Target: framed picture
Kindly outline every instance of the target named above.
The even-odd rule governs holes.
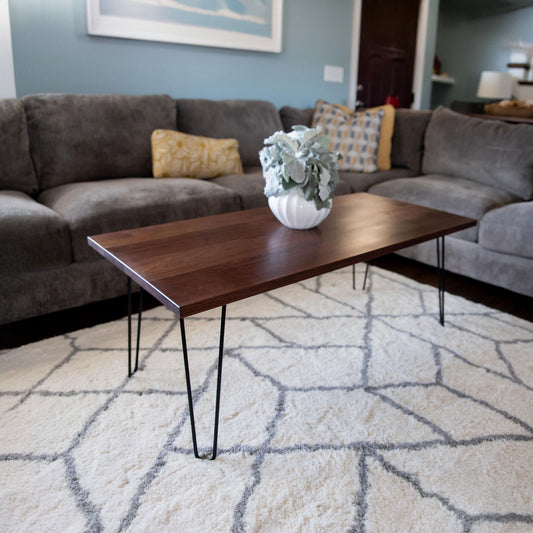
[[[87,21],[89,34],[114,37],[168,42],[272,52],[281,52],[283,0],[87,0]]]

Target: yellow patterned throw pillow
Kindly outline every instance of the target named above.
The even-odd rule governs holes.
[[[359,112],[354,112],[343,106],[329,103],[319,100],[316,105],[312,123],[313,127],[321,126],[324,132],[330,139],[329,149],[339,152],[344,157],[339,162],[339,170],[370,173],[379,170],[389,170],[391,165],[390,161],[391,145],[394,122],[394,107],[387,105],[378,107]]]
[[[154,178],[176,177],[211,178],[227,174],[242,174],[243,170],[239,152],[239,145],[237,139],[218,139],[192,135],[172,130],[155,130],[151,137],[153,174]]]

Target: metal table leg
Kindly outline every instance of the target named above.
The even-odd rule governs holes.
[[[445,254],[445,237],[443,236],[436,239],[437,251],[438,280],[439,315],[440,323],[444,327],[444,298],[445,290],[444,286]]]
[[[355,291],[356,289],[356,267],[355,263],[352,267],[353,288]],[[367,278],[369,270],[369,263],[367,263],[366,266],[365,270],[364,279],[362,290],[365,290],[366,286]]]
[[[137,326],[137,340],[135,360],[135,365],[132,372],[132,353],[131,333],[132,311],[132,299],[131,280],[128,276],[127,280],[128,302],[128,377],[130,377],[138,370],[140,338],[142,316],[143,300],[143,291],[142,287],[140,288],[139,299],[138,321]]]
[[[218,431],[219,422],[220,400],[224,341],[226,310],[226,305],[223,305],[221,313],[221,323],[219,347],[218,365],[217,370],[217,381],[215,411],[214,430],[211,460],[215,460],[217,453]],[[190,376],[186,338],[184,318],[180,318],[180,325],[184,362],[188,401],[191,430],[194,454],[195,458],[200,458],[198,451],[195,423],[191,382]],[[206,459],[209,457],[201,457]]]

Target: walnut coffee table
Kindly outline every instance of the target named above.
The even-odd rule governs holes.
[[[335,197],[330,216],[316,228],[309,230],[292,230],[281,225],[267,207],[193,219],[88,237],[88,244],[126,274],[128,285],[128,372],[132,376],[131,337],[131,279],[149,293],[178,316],[180,324],[194,455],[199,458],[196,435],[184,320],[188,316],[221,306],[221,321],[212,459],[216,458],[226,308],[227,304],[360,262],[364,262],[428,240],[436,239],[439,283],[439,319],[444,325],[444,236],[475,225],[476,220],[365,193]],[[139,342],[142,306],[139,311],[135,371],[138,367]]]

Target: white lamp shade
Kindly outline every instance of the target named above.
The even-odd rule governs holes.
[[[511,75],[508,73],[493,71],[483,71],[481,75],[477,93],[477,96],[481,98],[505,99],[512,97],[512,84],[513,80]]]

